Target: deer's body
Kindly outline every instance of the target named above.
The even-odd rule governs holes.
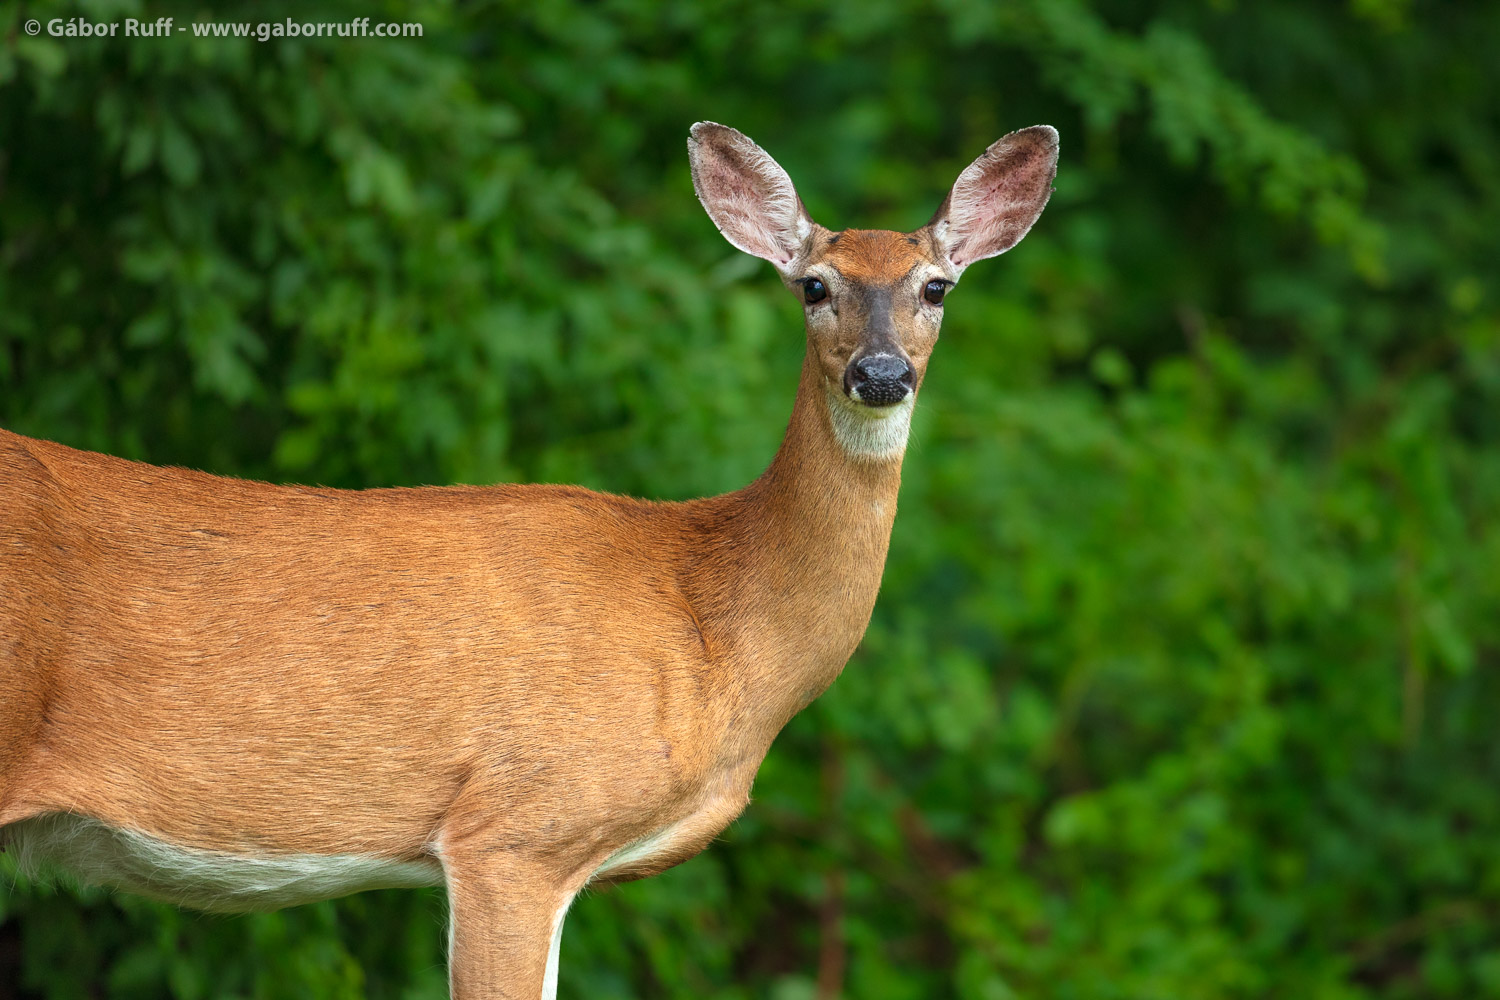
[[[732,243],[777,262],[789,284],[807,289],[810,345],[786,439],[766,474],[740,492],[685,503],[655,503],[552,485],[346,491],[277,486],[131,462],[0,432],[0,834],[28,860],[50,860],[84,878],[207,909],[264,909],[379,886],[446,885],[454,906],[454,996],[551,996],[563,912],[585,883],[649,876],[698,853],[744,808],[756,769],[785,721],[830,685],[862,636],[874,605],[892,525],[907,423],[940,315],[903,297],[937,272],[949,286],[965,264],[933,225],[915,234],[823,230],[761,188],[775,177],[748,152],[760,149],[723,126],[695,126],[694,167],[700,197]],[[1025,233],[1050,188],[1050,160],[1033,169],[1030,216],[1002,251]],[[909,357],[903,374],[867,364],[850,388],[853,356]],[[811,269],[835,288],[821,309],[801,273]],[[754,204],[772,220],[754,230]]]
[[[68,811],[187,848],[435,863],[439,843],[479,834],[557,851],[590,876],[615,851],[688,820],[656,853],[610,874],[641,877],[698,852],[744,805],[754,771],[783,722],[835,678],[870,617],[894,510],[895,470],[878,494],[886,509],[853,498],[828,505],[830,559],[814,559],[806,525],[774,522],[798,504],[779,465],[748,489],[721,497],[666,505],[554,485],[345,491],[276,486],[144,465],[0,432],[0,501],[7,511],[0,579],[0,635],[25,637],[0,660],[4,702],[3,822]],[[816,623],[794,597],[855,553],[866,570],[836,611],[819,602]],[[705,586],[708,564],[733,586]]]

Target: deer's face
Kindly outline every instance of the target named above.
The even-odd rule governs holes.
[[[784,278],[803,304],[807,326],[809,354],[829,388],[849,404],[881,410],[899,406],[914,396],[920,385],[941,325],[944,297],[958,275],[936,250],[930,233],[924,230],[909,234],[870,230],[822,231],[820,226],[797,270]]]
[[[871,230],[829,231],[811,220],[787,175],[765,151],[733,128],[706,122],[693,125],[689,145],[695,188],[709,215],[724,236],[739,249],[771,261],[804,307],[808,336],[808,363],[823,380],[833,430],[846,451],[854,457],[897,458],[904,448],[910,413],[941,325],[945,296],[970,262],[1006,252],[1024,236],[1046,205],[1057,166],[1057,132],[1048,126],[1037,126],[1004,136],[963,171],[930,223],[911,233]]]

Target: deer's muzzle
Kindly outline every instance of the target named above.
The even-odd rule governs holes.
[[[871,406],[889,406],[902,402],[914,389],[914,371],[909,361],[903,357],[886,353],[878,353],[855,359],[846,369],[844,377],[844,390],[849,397]]]

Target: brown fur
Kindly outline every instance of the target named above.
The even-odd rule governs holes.
[[[850,282],[890,286],[907,276],[913,269],[923,265],[934,266],[935,258],[926,242],[915,235],[887,231],[847,230],[837,234],[838,238],[827,245],[822,259],[835,268]]]
[[[852,489],[806,490],[807,482],[840,482],[841,455],[788,446],[764,478],[737,494],[681,504],[657,504],[570,487],[520,486],[342,491],[273,486],[133,463],[0,432],[0,491],[8,514],[0,530],[0,587],[22,599],[0,607],[0,635],[25,638],[6,660],[0,824],[54,810],[85,813],[190,846],[414,857],[440,832],[446,845],[493,835],[538,849],[537,832],[550,829],[581,869],[592,859],[575,842],[599,840],[603,854],[676,818],[719,765],[749,763],[730,793],[736,813],[770,737],[807,698],[827,687],[858,639],[873,603],[894,503],[897,470],[856,469],[855,480],[893,501],[873,523]],[[863,586],[840,588],[833,606],[812,592],[851,574]],[[802,407],[788,443],[814,429]],[[562,825],[554,813],[562,796],[579,821]],[[477,797],[483,816],[465,816],[462,806]],[[772,671],[790,659],[805,677]]]
[[[953,273],[931,233],[814,230],[795,263],[804,270],[832,266],[844,309],[809,310],[807,355],[785,441],[766,473],[740,492],[683,503],[654,503],[572,487],[529,485],[347,491],[271,485],[137,463],[0,432],[0,826],[53,812],[78,813],[180,845],[243,854],[357,854],[407,860],[433,854],[442,860],[454,911],[454,996],[538,996],[554,915],[615,851],[671,826],[674,834],[655,854],[604,876],[612,880],[647,876],[695,855],[744,808],[755,771],[782,725],[833,682],[863,634],[877,594],[896,506],[901,461],[850,457],[834,439],[825,387],[871,333],[861,293],[896,290],[889,329],[922,371],[938,325],[915,299],[928,275]]]

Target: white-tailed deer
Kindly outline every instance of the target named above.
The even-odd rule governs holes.
[[[735,129],[699,122],[688,140],[694,186],[709,216],[734,247],[771,261],[804,307],[808,348],[785,441],[764,475],[737,493],[680,503],[657,503],[548,484],[347,491],[264,484],[126,461],[0,431],[0,834],[25,866],[48,863],[89,881],[212,911],[269,909],[376,887],[445,885],[451,901],[451,980],[455,998],[553,998],[564,912],[585,884],[653,875],[698,853],[744,808],[755,772],[784,723],[832,684],[867,628],[887,553],[912,405],[938,334],[945,295],[968,264],[1014,247],[1044,209],[1056,169],[1057,133],[1044,125],[1010,133],[965,169],[931,222],[912,233],[825,229],[810,219],[784,170]]]

